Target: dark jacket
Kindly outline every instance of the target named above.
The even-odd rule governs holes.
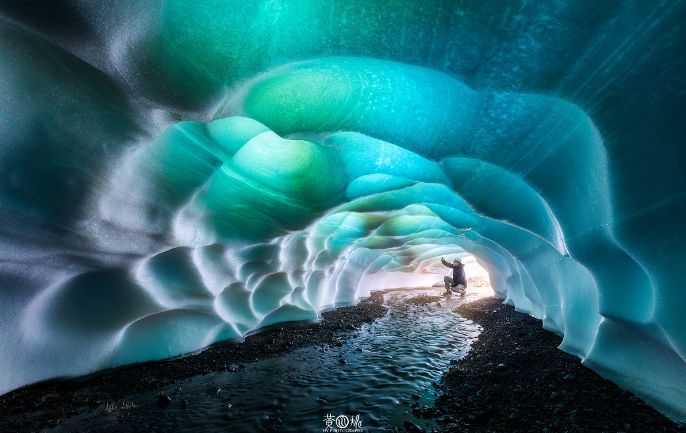
[[[458,265],[454,265],[448,262],[441,258],[442,263],[446,266],[453,269],[453,275],[452,277],[453,281],[452,286],[456,286],[460,284],[464,285],[466,288],[467,284],[464,268],[464,264],[460,263]]]

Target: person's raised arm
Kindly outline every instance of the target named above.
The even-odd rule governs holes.
[[[452,268],[452,265],[446,261],[445,261],[443,257],[442,256],[441,261],[444,266]]]

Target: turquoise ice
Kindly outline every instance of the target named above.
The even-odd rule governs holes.
[[[78,375],[113,366],[179,355],[282,321],[316,320],[323,308],[356,302],[403,272],[409,285],[429,282],[441,270],[438,258],[474,255],[489,272],[496,294],[519,310],[541,319],[544,327],[565,337],[560,348],[581,358],[587,366],[636,393],[672,417],[686,420],[686,298],[680,266],[686,259],[686,163],[685,6],[677,2],[516,2],[505,8],[499,2],[341,1],[242,1],[90,2],[73,0],[34,11],[12,2],[0,7],[0,150],[0,393],[51,377]]]

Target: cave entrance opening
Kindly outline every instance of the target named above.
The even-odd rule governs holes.
[[[466,293],[475,295],[480,298],[481,297],[493,296],[494,292],[491,285],[489,272],[478,261],[473,255],[464,255],[460,256],[445,256],[445,259],[450,262],[457,257],[464,265],[468,285]],[[436,281],[433,284],[434,287],[444,287],[443,277],[450,274],[451,270],[447,268],[440,263],[440,258],[436,258],[436,265],[432,265],[429,269],[434,273]]]
[[[444,277],[451,275],[451,269],[447,268],[440,263],[441,256],[422,261],[420,265],[414,268],[414,272],[406,271],[391,271],[365,275],[359,283],[370,291],[407,288],[444,288]],[[465,264],[465,272],[468,283],[467,294],[476,298],[493,296],[494,292],[491,285],[489,273],[472,254],[463,255],[444,255],[445,259],[451,262],[454,258],[458,258]]]

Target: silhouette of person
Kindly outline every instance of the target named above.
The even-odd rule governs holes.
[[[464,268],[464,264],[457,258],[451,263],[447,262],[442,256],[441,261],[443,265],[452,269],[452,277],[448,276],[444,277],[446,292],[446,296],[451,296],[452,291],[459,292],[463,297],[466,291],[467,283]]]

